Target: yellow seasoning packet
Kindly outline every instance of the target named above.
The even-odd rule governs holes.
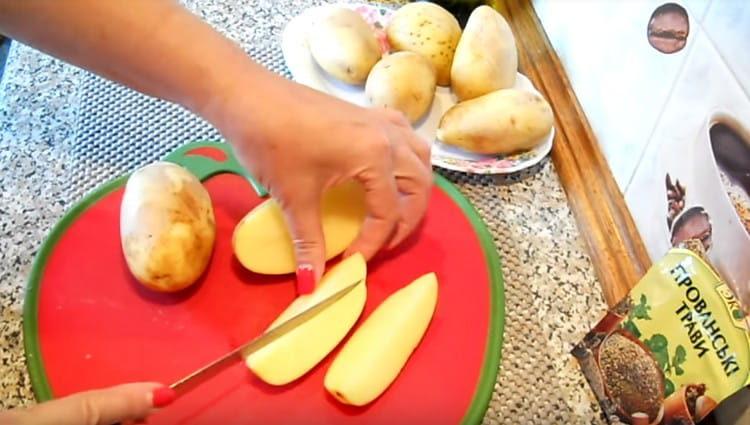
[[[650,269],[628,295],[597,324],[572,351],[610,423],[681,425],[695,424],[708,415],[719,403],[750,383],[750,330],[749,322],[730,288],[711,267],[692,251],[685,249],[672,249]]]

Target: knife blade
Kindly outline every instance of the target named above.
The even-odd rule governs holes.
[[[257,337],[239,346],[208,364],[196,370],[170,385],[170,388],[176,391],[186,391],[190,384],[197,384],[202,378],[206,378],[213,375],[222,369],[222,367],[228,363],[241,353],[248,355],[266,346],[272,342],[287,334],[309,320],[346,295],[362,282],[362,278],[354,283],[336,292],[325,299]]]

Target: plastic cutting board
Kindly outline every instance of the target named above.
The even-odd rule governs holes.
[[[294,276],[268,277],[245,271],[232,254],[231,237],[235,224],[267,195],[237,163],[227,143],[200,142],[182,146],[164,159],[184,166],[203,181],[213,201],[217,224],[217,238],[211,263],[199,283],[177,294],[157,294],[141,286],[129,275],[119,243],[119,210],[127,175],[100,186],[67,212],[40,248],[29,280],[24,309],[24,333],[27,362],[36,398],[41,401],[89,389],[141,380],[170,383],[247,340],[259,335],[294,298]],[[424,223],[397,251],[380,254],[368,264],[368,298],[358,325],[389,295],[425,272],[435,272],[439,280],[439,300],[430,328],[395,382],[381,397],[366,407],[356,408],[341,405],[325,392],[323,378],[336,350],[308,374],[288,386],[272,387],[255,378],[241,360],[149,418],[149,424],[448,424],[481,422],[495,383],[500,360],[504,319],[503,279],[495,245],[477,214],[452,184],[438,175]]]

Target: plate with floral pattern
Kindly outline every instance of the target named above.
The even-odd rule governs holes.
[[[310,53],[307,39],[309,32],[324,13],[331,7],[345,7],[355,10],[372,26],[384,55],[391,51],[385,31],[394,10],[388,7],[362,4],[340,4],[313,7],[305,10],[288,23],[282,35],[282,49],[286,63],[295,81],[339,98],[364,107],[368,106],[363,86],[351,85],[341,82],[330,76],[319,67]],[[484,155],[474,153],[442,143],[436,139],[436,132],[441,118],[448,109],[457,103],[457,99],[449,87],[438,87],[430,111],[419,121],[414,124],[415,132],[432,143],[432,165],[446,169],[477,174],[510,174],[534,166],[550,153],[555,133],[554,127],[530,150],[511,155]],[[518,72],[515,88],[528,90],[541,96],[528,78]]]

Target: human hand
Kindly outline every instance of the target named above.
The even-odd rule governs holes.
[[[239,159],[269,191],[283,209],[293,238],[298,269],[298,286],[301,292],[309,292],[323,273],[325,261],[325,251],[319,211],[321,195],[328,188],[348,179],[357,179],[364,188],[368,213],[360,233],[344,255],[359,252],[368,260],[382,247],[392,248],[401,242],[418,224],[426,211],[432,180],[429,144],[417,136],[401,113],[388,110],[363,108],[334,98],[304,86],[256,70],[251,80],[237,82],[218,102],[214,102],[205,114],[233,145]]]
[[[0,424],[27,425],[109,425],[119,423],[127,423],[144,419],[158,408],[166,406],[174,400],[175,395],[174,391],[157,383],[131,383],[98,390],[86,391],[35,405],[28,408],[22,408],[0,412]]]
[[[394,246],[415,228],[425,211],[431,184],[429,145],[417,137],[406,120],[394,112],[365,109],[328,96],[282,78],[250,60],[244,50],[174,1],[130,0],[125,8],[121,3],[86,0],[59,2],[39,1],[1,2],[0,25],[2,32],[72,63],[151,95],[178,103],[205,118],[220,130],[236,149],[239,158],[270,191],[283,207],[295,240],[297,261],[309,289],[323,272],[324,251],[318,204],[322,191],[340,181],[354,177],[365,186],[368,215],[361,233],[347,252],[359,251],[369,260],[382,245]]]

